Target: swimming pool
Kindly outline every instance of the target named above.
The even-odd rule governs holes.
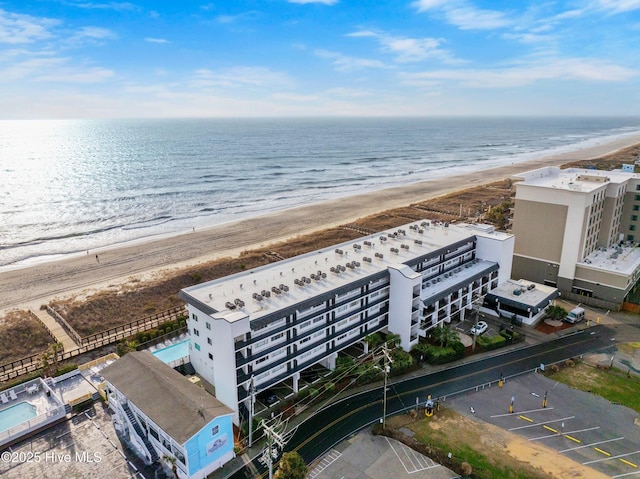
[[[0,433],[37,416],[36,409],[37,407],[27,402],[22,402],[0,412]]]
[[[178,343],[174,344],[170,346],[163,348],[153,352],[152,354],[165,363],[169,364],[173,362],[189,356],[189,344],[190,340],[188,339]]]

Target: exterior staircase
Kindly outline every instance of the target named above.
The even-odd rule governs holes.
[[[122,407],[126,414],[136,433],[143,442],[145,446],[150,454],[152,464],[158,461],[159,457],[155,449],[148,439],[142,428],[135,417],[128,404],[123,402]]]

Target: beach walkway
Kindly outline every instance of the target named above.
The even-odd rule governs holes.
[[[68,352],[77,349],[78,345],[73,340],[62,327],[59,323],[57,323],[53,317],[49,315],[46,311],[38,309],[30,309],[31,313],[40,320],[53,335],[55,337],[56,341],[62,344],[64,348],[64,352]]]

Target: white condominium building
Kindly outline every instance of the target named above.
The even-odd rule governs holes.
[[[640,249],[636,246],[640,238],[640,232],[637,228],[640,214],[640,176],[631,172],[582,169],[561,169],[557,167],[547,167],[513,176],[516,191],[512,230],[516,238],[513,265],[513,277],[522,278],[557,287],[565,297],[593,305],[617,310],[635,286],[640,272]]]
[[[333,370],[338,352],[380,330],[399,334],[403,348],[408,351],[428,330],[453,318],[464,318],[465,310],[471,309],[474,296],[488,292],[510,278],[514,238],[509,234],[496,232],[488,225],[445,224],[421,221],[184,289],[179,295],[187,304],[189,315],[188,326],[191,337],[190,361],[199,375],[214,385],[217,398],[235,411],[236,423],[241,403],[247,406],[252,377],[257,392],[290,378],[296,393],[301,372],[317,363]]]

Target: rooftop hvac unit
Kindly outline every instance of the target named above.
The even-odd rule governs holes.
[[[354,244],[353,247],[354,249],[359,250],[361,249],[361,245],[357,244]]]
[[[271,291],[274,293],[279,295],[282,292],[280,288],[274,286],[274,287],[271,288]]]
[[[399,250],[396,248],[392,248],[394,247],[390,248],[390,251],[394,253],[399,253]]]
[[[232,302],[226,302],[225,305],[227,308],[228,309],[232,310],[236,308],[236,305]]]
[[[536,285],[534,284],[530,284],[529,286],[528,284],[527,290],[531,290],[535,289]]]
[[[265,291],[263,294],[263,296],[267,297],[268,298],[269,298],[271,294],[270,291]]]
[[[325,275],[327,274],[323,272],[321,275],[322,279],[325,279],[327,275]]]
[[[367,257],[363,257],[363,261],[370,263],[372,262],[371,258]]]
[[[301,284],[300,280],[296,278],[295,280],[294,278],[294,284],[298,285],[302,285]]]
[[[382,253],[375,253],[375,257],[382,259],[384,257]]]
[[[343,251],[342,250],[338,248],[339,249],[335,249],[335,253],[342,255],[343,253]]]
[[[422,222],[419,224],[423,227],[428,226],[428,223],[423,221],[424,222]]]
[[[237,298],[234,300],[234,304],[240,307],[241,307],[245,304],[244,303],[241,299]]]
[[[289,287],[287,285],[283,285],[281,288],[284,292],[288,292],[289,291]]]
[[[373,244],[370,241],[366,240],[362,243],[367,246],[371,246]]]
[[[302,280],[305,283],[309,284],[311,283],[311,279],[307,277],[303,277]]]
[[[350,263],[346,263],[346,267],[350,268],[351,269],[353,268],[353,264],[349,262]]]
[[[260,294],[263,296],[267,296],[267,292],[266,290],[262,290]]]
[[[421,235],[422,233],[423,235],[424,231],[423,229],[419,229],[418,231]]]
[[[379,238],[381,242],[383,242],[387,240],[387,237],[385,236],[380,236],[380,238]]]
[[[360,267],[361,265],[361,263],[357,261],[353,261],[354,266],[356,267]]]
[[[342,272],[346,271],[346,270],[345,266],[341,265],[340,266],[339,264],[338,269],[339,267]]]
[[[420,245],[422,245],[423,242],[420,240],[416,240],[418,239],[414,240],[414,243]]]
[[[403,249],[409,250],[409,246],[405,244],[402,244],[401,247]]]
[[[262,301],[263,299],[263,298],[260,294],[256,293],[253,293],[253,298],[257,301]]]
[[[319,279],[321,277],[322,273],[321,269],[320,271],[319,269],[316,273],[316,275],[318,278]]]
[[[311,273],[310,277],[312,277],[310,278],[314,280],[318,279],[315,274],[316,273]]]
[[[339,274],[340,273],[340,269],[335,267],[331,267],[330,270],[333,273]]]

